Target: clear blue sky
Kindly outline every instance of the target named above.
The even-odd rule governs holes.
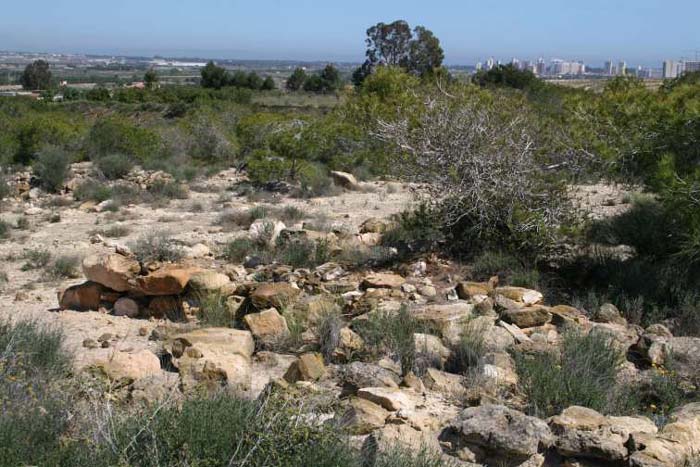
[[[692,49],[700,49],[700,0],[379,0],[244,0],[41,0],[27,1],[3,0],[0,9],[0,50],[106,53],[111,54],[191,56],[251,59],[362,60],[364,31],[373,23],[403,18],[413,25],[422,24],[433,30],[443,43],[449,63],[472,63],[491,55],[504,59],[514,56],[525,58],[540,56],[583,59],[594,65],[608,58],[625,59],[630,63],[658,65],[662,59],[693,55]]]

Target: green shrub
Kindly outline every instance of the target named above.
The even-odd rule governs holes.
[[[279,262],[297,268],[312,268],[329,261],[330,257],[329,243],[325,240],[321,240],[313,241],[304,239],[298,240],[291,240],[277,246],[275,250],[275,259]]]
[[[395,216],[393,226],[383,235],[382,240],[383,245],[396,248],[403,254],[422,252],[436,249],[445,239],[444,234],[441,229],[440,224],[437,220],[435,212],[430,209],[426,204],[421,204],[415,210],[405,211]]]
[[[156,201],[161,200],[186,199],[190,196],[187,189],[182,183],[165,181],[160,180],[150,186],[148,192],[153,196]]]
[[[227,243],[224,249],[223,256],[228,261],[238,263],[243,262],[248,255],[252,255],[257,251],[255,243],[250,239],[246,237],[237,238]]]
[[[349,447],[343,435],[330,426],[301,423],[299,418],[300,410],[276,400],[250,401],[224,396],[219,396],[209,399],[186,400],[179,409],[173,405],[167,406],[151,415],[136,416],[121,423],[115,437],[116,445],[114,450],[118,455],[103,453],[108,456],[110,465],[133,465],[141,467],[164,465],[193,465],[210,466],[242,464],[261,467],[270,465],[336,467],[359,466],[359,458]]]
[[[26,261],[21,269],[24,271],[40,269],[46,267],[50,263],[52,258],[52,254],[48,250],[38,249],[29,249],[24,252],[23,257]]]
[[[302,209],[298,208],[294,206],[288,205],[283,208],[279,213],[279,219],[284,222],[296,222],[302,220],[307,217],[306,212]]]
[[[164,232],[154,232],[141,237],[133,244],[132,251],[140,263],[161,262],[168,262],[175,263],[182,259],[183,255],[182,248],[175,244],[171,237]]]
[[[129,155],[143,161],[156,158],[161,154],[162,144],[160,137],[154,132],[148,129],[142,128],[125,119],[117,117],[109,117],[98,120],[89,132],[85,144],[87,155],[93,160],[112,154],[122,154]]]
[[[96,166],[103,176],[110,180],[115,180],[120,179],[129,174],[133,167],[133,163],[128,156],[121,154],[107,154],[109,155],[102,156],[96,159]]]
[[[50,192],[57,192],[61,190],[69,169],[70,157],[67,152],[62,149],[55,147],[46,147],[40,151],[36,162],[34,166],[34,172],[40,180],[42,188]]]
[[[0,238],[8,238],[10,233],[10,224],[5,221],[0,219]]]
[[[509,253],[496,250],[498,251],[485,251],[476,256],[470,264],[472,272],[477,279],[484,280],[497,275],[502,277],[511,275],[514,271],[518,271],[522,269],[522,265],[516,256]]]
[[[93,180],[86,180],[86,181],[77,186],[73,193],[75,199],[82,202],[87,201],[94,201],[98,203],[105,201],[111,198],[113,193],[111,189],[106,184]]]
[[[514,352],[517,372],[520,378],[522,388],[528,399],[528,412],[536,416],[545,417],[560,413],[564,409],[573,405],[588,407],[601,412],[609,412],[611,396],[616,383],[616,377],[624,358],[623,354],[607,334],[600,332],[592,332],[586,335],[575,329],[569,329],[563,334],[560,354],[554,352],[538,353],[531,356]]]

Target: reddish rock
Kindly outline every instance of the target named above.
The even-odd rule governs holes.
[[[98,310],[100,305],[103,288],[100,284],[93,282],[87,282],[66,289],[58,292],[59,309],[66,310],[84,311],[93,310]]]
[[[146,276],[141,276],[136,279],[137,290],[147,296],[157,296],[178,295],[185,289],[192,275],[200,272],[200,268],[190,267],[183,267],[173,266],[159,269]]]

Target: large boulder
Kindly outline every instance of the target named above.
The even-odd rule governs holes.
[[[136,276],[140,273],[141,267],[138,261],[133,258],[117,254],[112,254],[108,255],[92,255],[85,258],[82,264],[84,274],[89,281],[95,282],[115,291],[120,292],[125,292],[133,290],[133,282]]]
[[[627,445],[631,434],[638,433],[653,434],[657,432],[656,426],[649,419],[642,417],[607,417],[589,408],[574,406],[566,409],[560,414],[549,419],[549,426],[556,437],[555,448],[562,456],[568,457],[597,459],[603,461],[620,461],[627,458],[629,454]]]
[[[518,461],[522,462],[547,449],[554,442],[554,438],[549,428],[545,422],[539,419],[499,405],[486,404],[478,407],[467,408],[447,426],[441,435],[442,440],[451,444],[451,450],[458,452],[463,448],[479,453],[479,462],[494,463],[507,461],[511,462]]]
[[[250,295],[250,300],[254,307],[259,310],[264,310],[272,307],[281,309],[292,305],[296,298],[300,294],[300,290],[288,283],[264,283],[257,287]]]
[[[222,387],[241,393],[245,393],[250,390],[252,377],[250,360],[254,350],[254,342],[251,332],[226,328],[205,328],[174,336],[170,345],[174,365],[179,369],[184,390],[193,390],[202,385],[207,388],[216,390]]]

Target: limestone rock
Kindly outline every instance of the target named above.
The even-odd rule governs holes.
[[[456,418],[449,425],[442,433],[441,439],[451,442],[453,450],[457,450],[463,446],[476,449],[484,452],[483,456],[487,459],[503,460],[518,459],[524,461],[549,447],[553,443],[554,438],[547,424],[541,420],[499,405],[486,404],[478,407],[467,408]]]
[[[391,273],[377,273],[366,276],[362,282],[361,287],[365,289],[372,288],[376,288],[397,289],[405,283],[405,279],[400,275]]]
[[[396,373],[375,364],[357,361],[342,366],[338,371],[338,377],[346,392],[354,394],[361,388],[370,387],[380,387],[399,388],[400,378]]]
[[[600,323],[608,323],[622,325],[626,325],[627,321],[623,318],[619,310],[612,304],[608,303],[603,305],[593,313],[593,320]]]
[[[150,351],[145,349],[137,352],[113,352],[109,351],[109,355],[94,362],[92,366],[98,367],[111,379],[117,381],[133,381],[161,373],[161,367],[159,358]]]
[[[446,346],[444,346],[440,338],[434,335],[417,333],[413,335],[415,348],[417,353],[430,355],[438,357],[443,364],[447,361],[450,356],[451,352]]]
[[[295,361],[292,364],[284,375],[284,379],[289,382],[292,383],[299,381],[316,381],[323,377],[326,371],[322,356],[317,353],[307,353],[302,355]]]
[[[629,455],[627,445],[631,433],[656,433],[657,427],[649,420],[642,417],[606,417],[595,411],[584,407],[573,406],[566,409],[560,414],[549,419],[549,426],[556,437],[555,448],[560,454],[566,457],[592,458],[607,461],[619,461],[624,459]]]
[[[533,290],[520,287],[496,287],[495,294],[503,296],[518,303],[522,303],[528,306],[535,305],[543,301],[544,297],[540,292]]]
[[[520,328],[529,328],[543,325],[551,321],[552,316],[548,308],[543,306],[528,306],[523,308],[506,310],[502,315],[502,318],[509,323],[517,325]]]
[[[423,378],[423,381],[426,387],[432,390],[451,397],[457,397],[463,395],[465,391],[465,387],[462,384],[462,376],[440,371],[434,368],[428,368]]]
[[[244,321],[255,338],[267,343],[271,343],[289,334],[289,331],[286,320],[276,309],[272,308],[261,312],[249,314],[244,317]]]
[[[347,408],[340,419],[340,424],[347,429],[351,434],[358,435],[365,435],[370,433],[375,430],[384,426],[390,412],[379,405],[362,398],[352,397],[350,400]]]
[[[370,388],[362,388],[357,392],[358,397],[368,400],[383,407],[387,410],[392,411],[397,411],[403,409],[409,409],[413,408],[415,404],[406,393],[399,389],[383,387],[374,387]]]
[[[226,275],[215,271],[207,270],[193,274],[190,278],[189,285],[190,289],[197,291],[208,292],[223,291],[232,292],[235,290],[231,290],[234,286],[231,282],[230,278]]]
[[[427,325],[441,334],[447,341],[452,342],[458,340],[461,332],[464,326],[473,315],[474,305],[464,301],[455,301],[451,303],[439,305],[429,305],[415,310],[414,315],[415,319]]]
[[[88,280],[98,283],[117,292],[125,292],[134,289],[132,284],[134,279],[141,269],[139,262],[132,258],[116,254],[103,256],[95,255],[89,256],[84,260],[82,265],[84,273]]]
[[[251,332],[226,328],[205,328],[174,336],[171,345],[171,352],[174,358],[173,362],[180,371],[183,387],[186,391],[195,389],[201,385],[215,390],[222,387],[228,388],[236,391],[245,392],[250,389],[252,377],[250,360],[254,350],[254,343]],[[198,352],[187,351],[194,347]]]
[[[633,434],[631,442],[635,450],[630,457],[629,464],[634,467],[651,467],[664,466],[683,467],[689,464],[693,456],[700,452],[700,403],[692,403],[681,407],[672,413],[667,423],[658,435],[654,436],[647,434]]]
[[[291,305],[300,293],[300,290],[287,283],[264,283],[255,289],[250,296],[251,303],[259,310],[264,310],[272,307],[280,309]]]

